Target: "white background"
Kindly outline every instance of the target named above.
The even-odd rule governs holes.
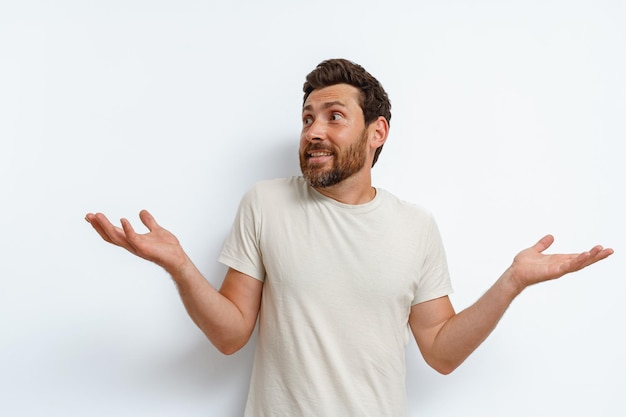
[[[73,1],[4,1],[0,4],[0,414],[4,416],[241,416],[247,389],[254,341],[232,357],[221,356],[188,318],[169,277],[160,269],[102,241],[82,218],[89,211],[102,211],[115,220],[127,216],[138,226],[137,211],[148,207],[160,223],[175,233],[211,283],[219,285],[226,269],[215,261],[242,194],[257,180],[299,174],[296,155],[300,124],[301,88],[305,75],[324,58],[345,57],[362,64],[384,84],[394,105],[390,137],[373,174],[375,184],[434,211],[446,243],[458,310],[469,305],[501,274],[516,253],[550,232],[558,239],[550,251],[583,251],[598,243],[615,248],[617,254],[602,263],[562,280],[530,288],[515,301],[492,336],[453,375],[441,376],[425,366],[413,342],[408,347],[410,416],[625,416],[626,363],[623,320],[625,227],[623,190],[626,99],[626,9],[623,1],[314,1]]]

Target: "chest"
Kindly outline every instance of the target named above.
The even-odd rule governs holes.
[[[274,216],[269,216],[263,224],[260,243],[267,275],[266,282],[278,296],[303,302],[330,303],[334,300],[349,300],[365,306],[387,305],[392,299],[404,309],[408,309],[416,291],[424,251],[420,247],[419,231],[392,216],[381,217],[368,213],[320,212],[314,209],[293,211]]]

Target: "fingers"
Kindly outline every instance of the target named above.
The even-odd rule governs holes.
[[[554,241],[554,237],[552,235],[548,234],[539,240],[533,247],[533,249],[534,249],[541,253],[551,246]]]
[[[597,260],[601,260],[606,258],[614,253],[613,249],[609,248],[603,248],[603,246],[599,245],[596,246],[590,250],[591,255],[593,258],[597,258]]]
[[[114,243],[109,235],[109,234],[103,225],[107,223],[110,224],[107,218],[101,213],[92,214],[94,213],[88,213],[85,218],[102,238],[109,243]]]
[[[573,259],[563,266],[563,272],[566,273],[578,271],[587,267],[599,261],[604,259],[613,254],[613,250],[609,248],[604,249],[601,245],[597,245],[589,251],[583,252],[575,256],[575,258],[573,254]]]
[[[126,218],[121,218],[120,221],[123,230],[128,240],[132,240],[136,235],[136,233],[134,229],[130,223]]]
[[[142,222],[148,229],[150,231],[159,227],[159,226],[152,215],[146,210],[141,210],[139,214],[140,218]]]
[[[100,236],[107,242],[124,248],[130,252],[137,255],[142,251],[143,239],[145,235],[141,235],[137,233],[129,221],[125,218],[120,219],[121,228],[113,225],[103,213],[89,213],[85,216],[85,220],[90,223]],[[150,213],[146,210],[143,210],[138,214],[142,222],[151,232],[161,229],[161,228]]]
[[[126,236],[126,232],[122,229],[113,225],[103,213],[90,214],[86,215],[86,219],[103,239],[107,242],[124,248],[132,252],[133,248],[128,241]]]
[[[581,268],[603,259],[613,254],[613,250],[609,248],[604,248],[600,245],[596,245],[587,252],[583,252],[579,254],[571,254],[570,256],[574,258],[571,262],[573,264],[584,264]],[[548,234],[539,240],[532,248],[533,249],[541,253],[550,247],[554,242],[554,236]],[[583,263],[587,260],[589,263],[585,264]]]
[[[128,247],[125,246],[128,250],[136,254],[137,253],[138,239],[138,235],[135,231],[131,224],[126,218],[120,219],[122,229],[125,235],[125,242],[127,243]]]
[[[563,273],[568,273],[577,271],[582,269],[591,263],[589,261],[591,256],[590,252],[582,252],[575,257],[568,263],[564,264]]]
[[[597,245],[587,252],[583,252],[579,254],[575,261],[577,263],[582,264],[582,267],[585,267],[606,258],[612,254],[613,254],[613,250],[609,248],[604,249],[601,245]]]
[[[604,248],[600,254],[599,253],[600,259],[604,259],[610,256],[614,253],[614,250],[610,248],[606,248],[605,250]]]
[[[603,248],[602,246],[598,245],[593,248],[589,251],[590,257],[586,266],[594,263],[604,259],[613,254],[613,249],[607,248]]]

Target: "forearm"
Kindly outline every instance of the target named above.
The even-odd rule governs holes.
[[[252,331],[241,310],[229,299],[212,286],[202,275],[192,262],[189,260],[174,271],[169,271],[177,286],[182,301],[186,310],[193,321],[203,332],[215,347],[225,354],[232,354],[241,348],[248,340]]]
[[[509,268],[485,294],[472,305],[452,317],[443,324],[435,337],[431,351],[433,356],[432,361],[436,369],[445,374],[452,372],[485,340],[494,329],[508,307],[516,296],[520,294],[523,289],[514,282]]]
[[[125,249],[137,256],[155,263],[165,269],[171,275],[178,287],[184,305],[192,319],[220,351],[227,354],[233,353],[244,345],[249,338],[256,321],[262,288],[262,284],[253,278],[241,279],[244,274],[229,269],[224,284],[228,283],[226,291],[214,289],[191,261],[174,235],[159,225],[149,212],[143,209],[140,213],[141,222],[149,229],[149,233],[137,234],[127,219],[121,219],[122,228],[113,226],[103,213],[88,213],[85,218],[105,241]]]
[[[614,250],[597,245],[587,252],[568,254],[557,254],[547,255],[542,253],[555,241],[552,235],[546,235],[533,246],[518,253],[512,264],[488,291],[474,304],[460,313],[455,314],[447,299],[439,302],[433,301],[414,306],[412,327],[417,341],[427,362],[434,368],[443,373],[449,373],[461,364],[485,339],[491,333],[514,298],[522,292],[524,288],[542,282],[559,278],[564,275],[582,269],[611,255]],[[435,319],[423,319],[430,310]]]

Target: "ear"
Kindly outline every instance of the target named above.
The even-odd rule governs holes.
[[[374,149],[376,149],[383,145],[386,141],[388,136],[389,130],[389,125],[387,121],[383,116],[380,116],[370,124],[371,134],[370,146]]]

